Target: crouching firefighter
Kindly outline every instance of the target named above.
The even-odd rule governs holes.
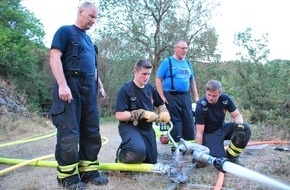
[[[81,5],[78,11],[77,19],[75,25],[63,26],[58,29],[54,36],[51,47],[50,54],[50,65],[54,76],[56,80],[53,91],[53,104],[50,113],[52,117],[52,121],[57,129],[57,140],[55,152],[55,157],[58,164],[57,171],[57,179],[59,186],[69,189],[84,189],[89,182],[95,185],[104,185],[108,183],[107,177],[102,175],[98,172],[98,156],[101,146],[101,138],[99,130],[99,116],[97,100],[97,84],[101,81],[96,82],[96,53],[92,42],[86,32],[93,24],[97,15],[97,8],[93,4],[86,2]]]
[[[239,159],[239,155],[243,152],[251,136],[251,132],[249,124],[244,123],[243,118],[232,99],[227,95],[222,93],[222,86],[220,82],[216,80],[209,80],[206,85],[206,93],[204,98],[200,100],[197,104],[195,115],[196,131],[196,142],[203,145],[208,147],[210,150],[210,155],[217,157],[226,157],[232,162],[239,165],[243,166]],[[231,122],[225,123],[225,117],[227,110],[235,121]],[[225,152],[224,145],[224,140],[230,140],[229,148]]]
[[[168,123],[170,120],[170,116],[163,101],[160,97],[156,89],[148,82],[150,77],[153,66],[149,61],[141,59],[135,63],[134,70],[134,79],[125,83],[118,92],[115,109],[115,114],[116,118],[119,122],[118,130],[122,140],[116,154],[116,162],[127,163],[149,163],[153,164],[157,163],[157,148],[155,132],[152,126],[152,122],[156,121]],[[157,110],[154,112],[154,107]]]

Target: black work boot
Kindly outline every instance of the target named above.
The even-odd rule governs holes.
[[[86,186],[86,185],[84,182],[80,181],[80,180],[78,175],[75,175],[61,179],[57,177],[58,184],[59,186],[64,188],[68,190],[85,190]]]
[[[81,177],[81,181],[87,183],[91,183],[98,186],[107,185],[108,183],[108,179],[105,175],[101,175],[98,171],[93,171],[89,172],[85,172],[80,175]]]
[[[116,154],[115,163],[121,163],[119,159],[119,155],[121,151],[121,147],[119,146],[118,150],[117,148]]]
[[[230,162],[234,163],[235,164],[239,165],[243,167],[246,166],[239,160],[239,156],[237,156],[235,157],[228,154],[227,158],[231,161]]]

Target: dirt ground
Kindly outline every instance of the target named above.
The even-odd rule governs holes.
[[[246,168],[262,174],[272,179],[277,180],[286,184],[290,184],[290,151],[278,151],[270,148],[277,145],[266,145],[263,149],[257,153],[251,153],[247,151],[241,155],[241,159],[244,163]],[[56,168],[26,166],[0,176],[0,190],[40,190],[62,189],[57,186],[56,179]],[[172,189],[172,182],[169,178],[169,176],[155,173],[136,172],[130,173],[121,173],[118,171],[101,171],[109,177],[109,185],[98,187],[89,184],[87,189],[114,190],[128,189],[129,190],[145,190],[150,189],[154,190],[165,189]],[[45,139],[33,142],[10,146],[0,148],[0,157],[8,158],[31,159],[46,155],[53,154],[55,146],[55,136]],[[204,168],[194,169],[189,175],[188,183],[178,185],[176,190],[202,189],[213,189],[217,178],[218,172],[213,166],[208,166]],[[121,140],[118,134],[117,123],[107,123],[101,125],[101,135],[108,140],[101,150],[99,156],[100,163],[113,163],[115,159],[115,153]],[[223,189],[233,189],[242,190],[247,189],[252,190],[273,190],[277,188],[244,178],[230,173],[226,173],[223,185]],[[159,162],[171,162],[171,154],[168,145],[164,145],[158,142]],[[185,171],[190,164],[192,159],[190,155],[185,157]],[[0,171],[12,165],[0,164]],[[287,147],[290,148],[289,145],[283,145]]]

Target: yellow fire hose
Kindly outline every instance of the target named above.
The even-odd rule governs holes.
[[[52,157],[55,155],[51,154],[53,155],[49,155],[37,158],[30,160],[19,159],[5,158],[0,157],[0,163],[7,164],[16,165],[1,171],[0,170],[0,175],[4,175],[3,174],[19,168],[18,166],[22,167],[26,165],[32,166],[43,167],[51,167],[56,168],[57,166],[57,162],[55,161],[50,161],[44,160],[42,159],[47,159]],[[127,171],[133,171],[146,172],[153,171],[154,168],[154,164],[147,164],[143,163],[141,164],[134,164],[114,163],[99,163],[98,168],[98,170]]]
[[[50,155],[43,156],[29,160],[16,159],[4,158],[0,158],[0,163],[13,164],[17,164],[15,165],[0,171],[0,176],[4,174],[12,171],[18,169],[27,165],[37,166],[37,163],[41,160],[52,158],[54,157],[54,154],[50,154]],[[56,133],[55,131],[54,133],[42,136],[20,140],[8,143],[2,144],[0,144],[0,148],[3,147],[14,145],[21,144],[34,141],[40,140],[54,136]],[[57,163],[52,161],[45,161],[43,162],[47,164],[47,167],[56,167],[57,165]],[[108,139],[106,137],[102,137],[102,138],[104,141],[102,144],[102,146],[106,145],[108,143]]]
[[[4,174],[20,168],[24,166],[28,165],[34,162],[34,163],[40,160],[46,159],[54,157],[54,154],[52,154],[44,156],[29,160],[23,160],[20,162],[19,162],[15,165],[0,171],[0,176]],[[4,161],[7,160],[7,164],[8,163],[10,159],[6,158],[1,158],[4,162],[0,161],[1,163],[5,163]]]
[[[4,147],[9,146],[20,144],[31,142],[35,141],[40,140],[51,137],[56,135],[56,132],[55,132],[51,134],[50,134],[37,137],[24,139],[11,142],[2,144],[0,144],[0,148]]]

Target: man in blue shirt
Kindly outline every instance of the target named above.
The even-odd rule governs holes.
[[[173,45],[174,49],[174,55],[168,58],[164,59],[157,71],[156,80],[156,87],[159,94],[165,103],[171,117],[171,121],[173,125],[173,128],[170,135],[172,136],[175,142],[179,142],[180,138],[193,142],[195,138],[195,131],[193,117],[191,96],[190,94],[190,90],[194,96],[195,101],[197,102],[199,98],[196,85],[194,73],[191,65],[185,58],[188,48],[187,43],[183,40],[179,40]]]
[[[195,113],[196,133],[196,143],[201,144],[208,147],[212,156],[219,157],[226,157],[235,164],[244,165],[239,161],[238,157],[244,150],[250,138],[251,134],[250,126],[244,122],[243,117],[238,110],[232,99],[227,95],[222,93],[222,87],[220,82],[216,80],[209,80],[206,85],[206,96],[198,102]],[[230,113],[234,121],[235,122],[231,122],[225,123],[225,116],[227,111]],[[225,152],[224,145],[224,140],[230,140],[229,148]]]

